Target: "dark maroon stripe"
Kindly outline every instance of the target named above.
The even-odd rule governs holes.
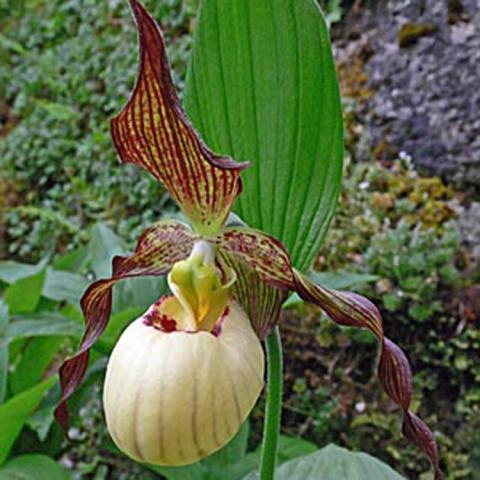
[[[164,129],[158,128],[157,130],[155,123],[151,88],[147,88],[146,91],[148,98],[148,112],[152,128],[152,135],[154,140],[157,156],[159,177],[171,190],[172,186],[170,180],[172,176],[172,171],[168,162],[162,161],[162,157],[164,156],[164,152],[168,150],[167,144],[168,140],[165,133]],[[160,107],[158,107],[159,111],[157,111],[162,122],[163,118]],[[155,86],[151,87],[155,89]]]
[[[183,126],[186,130],[187,134],[187,138],[183,135],[178,135],[184,151],[184,160],[189,173],[188,178],[190,186],[190,191],[192,191],[192,185],[193,187],[193,193],[195,193],[195,200],[192,196],[193,203],[199,206],[200,211],[204,209],[204,203],[199,190],[199,184],[204,182],[199,182],[198,171],[198,167],[204,160],[203,158],[194,155],[194,140],[192,137],[191,133],[185,125],[178,119],[175,123],[180,131]]]
[[[210,204],[210,187],[209,189],[210,180],[214,175],[215,172],[210,169],[211,166],[208,161],[208,152],[206,152],[201,147],[200,142],[191,126],[183,122],[184,125],[190,133],[190,140],[193,157],[194,153],[199,160],[197,163],[200,171],[199,172],[198,182],[196,182],[197,188],[201,186],[205,198],[201,198],[201,192],[199,195],[200,200],[199,203],[203,208],[207,208]],[[207,174],[209,168],[212,175]],[[213,191],[215,189],[215,183],[213,183]],[[214,179],[211,180],[214,182]]]
[[[151,164],[149,170],[154,176],[161,180],[163,176],[155,156],[152,150],[149,140],[147,131],[145,125],[144,102],[144,95],[150,100],[149,93],[149,87],[145,88],[145,80],[140,84],[137,95],[139,99],[140,111],[140,128],[144,139],[146,150],[147,155],[150,159]],[[152,125],[150,125],[151,133],[152,137],[155,139],[156,137],[154,129]],[[151,103],[152,102],[148,101],[148,112],[152,109]],[[153,117],[150,117],[152,122],[153,122]]]
[[[155,88],[152,89],[158,103],[164,105],[165,115],[159,114],[165,131],[170,126],[170,133],[173,140],[173,145],[169,138],[165,134],[165,141],[168,146],[167,150],[170,154],[172,158],[181,158],[178,145],[176,143],[176,136],[171,124],[169,117],[168,119],[169,105],[165,102],[161,84],[153,84]],[[185,174],[182,175],[179,170],[182,166],[181,162],[173,161],[173,168],[175,172],[175,178],[169,179],[171,183],[170,192],[177,199],[182,206],[183,204],[183,199],[186,193],[185,178]],[[181,182],[183,194],[179,196],[177,181]],[[160,91],[156,91],[158,87]]]
[[[134,138],[131,133],[131,130],[134,130],[133,126],[130,124],[129,115],[131,111],[132,107],[128,108],[130,109],[124,111],[121,118],[119,118],[119,126],[121,129],[123,140],[128,147],[131,154],[131,159],[126,158],[125,160],[134,163],[136,163],[141,166],[144,166],[142,159],[142,156],[137,144],[135,143]],[[124,121],[121,120],[124,119]]]

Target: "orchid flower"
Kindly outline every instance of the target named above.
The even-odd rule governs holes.
[[[119,448],[135,460],[166,465],[188,464],[206,456],[226,444],[238,430],[258,399],[263,386],[264,360],[261,342],[278,322],[281,305],[290,292],[296,292],[305,301],[318,305],[337,324],[371,330],[380,343],[381,351],[378,373],[385,392],[402,410],[404,435],[420,446],[433,464],[437,480],[441,478],[437,448],[433,434],[423,421],[409,409],[412,397],[412,372],[406,357],[399,347],[385,336],[379,311],[369,300],[357,294],[325,288],[294,268],[287,250],[278,240],[267,234],[243,225],[228,225],[227,220],[235,200],[242,190],[240,172],[249,165],[214,153],[203,143],[182,109],[173,85],[161,32],[155,21],[137,0],[130,0],[139,35],[140,62],[137,82],[131,97],[121,112],[111,120],[111,134],[121,162],[136,164],[151,173],[166,188],[190,222],[192,226],[176,221],[159,221],[143,232],[132,256],[113,258],[112,277],[98,280],[87,289],[81,303],[86,322],[86,330],[77,353],[64,362],[60,370],[62,397],[54,415],[65,430],[68,426],[67,400],[80,384],[88,366],[89,350],[105,329],[111,312],[113,286],[122,279],[146,275],[152,276],[167,275],[172,294],[161,298],[125,330],[113,351],[107,369],[104,393],[104,404],[108,429]]]

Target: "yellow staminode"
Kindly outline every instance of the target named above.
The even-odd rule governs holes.
[[[195,244],[189,259],[175,263],[168,277],[168,283],[174,296],[165,300],[159,310],[168,317],[175,319],[177,329],[186,331],[211,330],[227,306],[229,289],[236,280],[236,275],[232,269],[227,272],[227,278],[223,284],[215,266],[215,252],[212,246],[204,240],[200,240]]]

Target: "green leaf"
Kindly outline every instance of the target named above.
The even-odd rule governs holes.
[[[341,104],[327,28],[323,16],[313,0],[205,0],[201,3],[193,51],[186,82],[185,105],[193,123],[205,140],[215,151],[232,156],[238,161],[250,160],[253,165],[242,173],[244,189],[236,205],[236,211],[246,223],[274,235],[287,246],[297,269],[306,270],[314,260],[332,217],[339,193],[342,169],[343,149]]]
[[[121,255],[125,253],[126,249],[123,240],[119,237],[110,229],[106,226],[98,222],[92,229],[90,245],[90,257],[92,265],[92,268],[97,278],[102,278],[110,276],[111,272],[111,264],[112,258],[116,255]]]
[[[285,436],[286,435],[281,435],[279,439],[278,454],[277,464],[280,465],[290,460],[298,457],[304,455],[312,453],[316,451],[318,447],[314,444],[308,441],[301,438]]]
[[[284,435],[280,435],[277,453],[277,466],[302,455],[305,455],[317,451],[317,446],[309,441],[296,437],[291,437]],[[260,464],[261,452],[261,444],[255,451],[247,454],[243,462],[248,464],[251,467],[248,475],[242,478],[242,480],[254,480],[259,478],[257,470]]]
[[[8,306],[10,311],[12,314],[21,313],[30,313],[35,311],[40,300],[45,278],[45,270],[41,270],[41,271],[31,276],[18,280],[7,288],[4,293],[4,299]]]
[[[402,476],[397,473],[387,465],[379,460],[367,454],[358,452],[351,452],[343,448],[331,444],[326,447],[318,451],[287,462],[278,468],[275,475],[275,480],[337,480],[341,479],[358,480],[406,480]]]
[[[8,343],[16,339],[43,336],[80,336],[83,330],[81,325],[74,321],[60,314],[53,312],[44,312],[20,317],[21,319],[12,321],[7,327],[3,338],[0,338],[0,343],[2,341]]]
[[[73,273],[81,270],[85,265],[89,255],[89,251],[88,247],[81,247],[65,254],[57,258],[52,265],[55,270],[68,271]]]
[[[37,434],[38,438],[41,442],[44,442],[50,432],[52,426],[54,422],[54,411],[56,406],[56,402],[50,405],[44,406],[45,400],[36,412],[31,416],[27,422],[28,427]]]
[[[9,260],[4,261],[0,261],[0,281],[8,284],[12,284],[18,281],[35,275],[39,273],[43,270],[47,263],[47,259],[46,259],[35,265],[27,264],[13,261]]]
[[[66,301],[77,306],[88,284],[87,280],[80,275],[65,271],[59,271],[48,268],[42,292],[42,295],[47,298],[57,301]]]
[[[13,397],[0,406],[0,465],[5,461],[12,446],[25,423],[41,401],[45,393],[56,381],[56,377],[51,377],[32,388]]]
[[[14,458],[6,463],[0,470],[0,480],[69,480],[72,478],[69,472],[63,467],[47,456],[43,455],[31,454],[33,455],[24,455]]]
[[[14,394],[20,393],[38,383],[43,376],[46,370],[52,363],[55,358],[60,347],[63,343],[64,339],[60,337],[45,337],[32,338],[16,360],[14,370],[10,373],[9,380],[10,391]]]

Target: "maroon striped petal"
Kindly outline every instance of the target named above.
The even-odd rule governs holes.
[[[85,374],[88,365],[89,355],[89,350],[106,328],[110,317],[112,302],[112,288],[114,284],[123,279],[139,276],[152,275],[164,275],[170,270],[174,263],[188,257],[193,247],[195,236],[188,227],[178,222],[159,222],[146,230],[140,237],[134,255],[127,257],[114,257],[113,262],[113,272],[111,278],[98,280],[90,286],[82,297],[81,304],[86,324],[86,328],[77,353],[72,357],[64,361],[60,369],[60,380],[62,395],[55,412],[55,417],[65,432],[68,427],[68,417],[67,400],[73,394],[80,384]]]
[[[254,230],[247,227],[229,227],[224,229],[223,234],[218,236],[212,240],[216,245],[228,253],[234,254],[236,258],[247,264],[256,271],[259,276],[270,285],[285,290],[292,290],[294,278],[289,255],[284,246],[276,239],[257,230]]]
[[[185,115],[174,88],[170,72],[162,35],[156,22],[138,1],[130,0],[131,9],[135,17],[139,34],[140,52],[140,62],[137,82],[132,95],[125,107],[111,122],[111,132],[114,144],[122,162],[134,163],[144,168],[156,177],[164,185],[199,232],[206,234],[216,233],[223,224],[235,199],[241,190],[240,172],[248,163],[238,164],[230,158],[216,155],[203,143]]]
[[[233,253],[226,254],[224,251],[220,250],[220,255],[223,263],[235,271],[237,278],[232,287],[232,291],[235,298],[240,304],[245,311],[258,337],[262,340],[269,335],[272,329],[278,322],[282,309],[282,305],[288,296],[286,291],[269,285],[262,280],[258,273],[239,257]]]
[[[416,444],[426,452],[427,456],[431,459],[436,459],[435,470],[435,480],[442,480],[443,476],[438,464],[438,451],[435,439],[431,431],[425,423],[418,417],[410,411],[405,410],[404,412],[403,435],[411,441]]]
[[[382,321],[379,311],[369,300],[356,294],[328,289],[314,283],[306,276],[294,270],[297,292],[304,300],[318,305],[337,323],[348,326],[368,329],[375,335],[381,344],[382,350],[378,369],[379,379],[387,395],[402,408],[404,416],[403,432],[407,438],[419,446],[426,454],[435,468],[435,480],[441,480],[442,474],[439,465],[439,459],[437,447],[433,433],[423,421],[409,411],[413,391],[411,367],[403,351],[393,342],[384,336]]]
[[[440,480],[442,476],[439,465],[439,458],[436,443],[432,432],[422,420],[409,411],[412,395],[412,372],[408,361],[401,349],[384,335],[382,318],[377,308],[367,299],[355,293],[339,291],[325,288],[315,283],[292,267],[288,252],[282,244],[272,237],[261,232],[242,227],[231,227],[226,229],[224,235],[215,239],[216,244],[230,256],[240,259],[242,263],[249,266],[264,281],[272,287],[295,291],[306,301],[320,306],[336,323],[346,326],[368,329],[376,336],[383,348],[378,369],[380,382],[388,396],[401,407],[404,415],[404,423],[403,430],[406,437],[421,447],[432,463],[435,470],[436,480]]]

